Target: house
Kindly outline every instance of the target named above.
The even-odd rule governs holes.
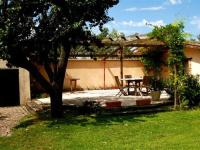
[[[69,79],[72,78],[78,78],[80,79],[77,84],[77,88],[81,90],[82,89],[102,89],[115,88],[116,86],[115,79],[114,81],[114,76],[116,75],[120,77],[121,73],[120,66],[121,66],[120,57],[113,59],[105,59],[107,60],[98,59],[94,61],[93,59],[71,59],[69,60],[68,65],[66,72],[66,76],[64,85],[64,89],[69,89]],[[186,57],[185,68],[187,72],[188,73],[194,75],[200,74],[200,43],[196,42],[185,42],[184,47],[184,52]],[[123,75],[130,74],[133,76],[143,76],[144,74],[144,66],[138,57],[134,57],[132,58],[128,58],[130,59],[125,58],[122,60],[123,64]],[[139,39],[135,40],[135,38],[131,44],[131,41],[125,41],[127,42],[123,45],[134,46],[139,46],[139,47],[148,45],[153,46],[163,46],[163,43],[159,42],[155,40]],[[162,70],[162,74],[165,78],[169,76],[169,68],[165,66]],[[110,44],[116,45],[118,44],[115,40],[109,43]],[[137,52],[137,55],[143,55],[139,52]],[[167,50],[165,50],[165,53],[167,53]],[[162,59],[167,59],[166,57]]]
[[[124,57],[122,61],[120,61],[121,56],[119,55],[112,58],[103,59],[103,56],[96,59],[88,59],[88,57],[76,58],[69,59],[65,77],[64,86],[64,90],[70,90],[70,79],[78,78],[77,83],[77,90],[96,89],[107,89],[116,88],[116,84],[114,78],[117,74],[120,78],[122,70],[123,71],[123,75],[130,74],[133,76],[139,77],[144,75],[144,65],[140,60],[139,56],[133,55],[133,57]],[[188,58],[186,63],[186,67],[189,73],[195,75],[200,73],[199,66],[200,68],[200,44],[195,42],[186,42],[184,49],[185,56]],[[19,72],[19,89],[20,97],[19,103],[22,104],[24,103],[24,100],[30,99],[30,90],[28,93],[29,82],[28,75],[26,71],[22,69],[17,69]],[[163,45],[163,43],[153,40],[149,41],[145,39],[137,39],[137,42],[134,38],[134,41],[129,40],[123,43],[127,46],[133,47],[149,45],[152,46],[157,45],[155,46]],[[163,70],[163,75],[168,77],[169,70],[166,66]],[[1,70],[10,70],[5,66],[5,62],[1,62]],[[117,45],[118,43],[114,41],[114,42],[110,44],[113,44]],[[39,69],[42,73],[43,68]],[[123,69],[121,67],[123,64]],[[38,87],[33,87],[36,88]]]
[[[200,75],[200,43],[196,42],[189,42],[185,43],[184,51],[185,55],[188,59],[187,67],[188,69],[188,73],[194,75]]]

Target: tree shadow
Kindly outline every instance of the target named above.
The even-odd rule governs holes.
[[[146,120],[143,118],[152,118],[156,117],[156,114],[155,113],[147,114],[99,114],[101,115],[93,114],[81,114],[80,112],[76,111],[65,111],[65,113],[64,118],[60,119],[55,119],[51,118],[49,109],[41,112],[39,112],[34,116],[27,118],[14,128],[17,128],[15,129],[22,128],[26,128],[39,122],[46,121],[45,123],[47,127],[52,128],[55,126],[62,125],[79,125],[84,127],[85,126],[91,125],[96,126],[106,126],[113,125],[122,124],[130,122],[131,123],[136,123],[143,122]]]
[[[7,117],[8,119],[8,117],[0,114],[0,121],[3,120],[5,120]]]

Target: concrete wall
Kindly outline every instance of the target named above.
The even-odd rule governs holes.
[[[7,62],[0,59],[0,68],[5,69],[3,68],[7,68],[6,63]]]
[[[188,72],[191,74],[195,75],[199,74],[200,76],[200,49],[188,48],[186,48],[185,51],[184,51],[187,58],[191,58],[191,60],[189,60],[188,65]]]
[[[20,103],[21,105],[25,105],[27,102],[31,100],[30,87],[30,79],[29,72],[26,70],[22,68],[19,68],[19,83],[20,99]]]
[[[105,83],[104,80],[104,61],[98,60],[97,61],[91,60],[69,60],[66,72],[64,85],[64,89],[69,89],[69,79],[72,78],[79,78],[78,82],[77,83],[77,87],[80,89],[99,89],[104,88],[104,82],[105,84],[105,88],[112,88],[116,87],[114,76],[116,76],[116,75],[120,77],[120,61],[118,60],[106,60],[105,63]],[[143,76],[143,65],[140,61],[136,60],[125,60],[123,61],[124,69],[123,67],[124,75],[129,74],[133,76]]]
[[[79,60],[75,59],[77,60],[69,60],[66,72],[64,84],[64,89],[69,90],[70,88],[70,82],[69,82],[71,78],[77,78],[81,79],[77,81],[77,88],[81,90],[86,89],[103,89],[105,83],[105,88],[115,88],[116,84],[114,78],[116,75],[120,77],[120,61],[118,60],[106,60],[105,63],[105,82],[104,79],[104,61],[98,60],[97,61],[91,60]],[[187,58],[192,58],[188,63],[187,68],[188,72],[194,75],[196,74],[200,74],[200,49],[188,48],[185,49],[185,54]],[[144,75],[144,67],[142,63],[138,60],[124,60],[123,62],[124,66],[123,71],[124,71],[124,75],[129,74],[133,76],[139,77]],[[166,66],[162,66],[162,70],[161,74],[163,78],[165,78],[169,77],[170,72],[168,67]],[[167,50],[163,56],[163,60],[167,60],[168,54]],[[44,70],[40,67],[40,71],[44,74],[46,74]]]
[[[24,105],[25,104],[29,101],[31,100],[30,91],[30,79],[29,72],[22,68],[18,68],[19,70],[19,93],[20,101],[20,105]],[[0,60],[0,68],[3,69],[9,69],[6,65],[6,61]],[[11,84],[10,86],[12,86]]]
[[[78,83],[78,88],[81,89],[96,89],[103,88],[104,86],[104,63],[103,61],[83,60],[70,60],[68,64],[68,68],[66,72],[65,82],[64,84],[64,88],[67,89],[69,88],[69,78],[80,78],[77,83]],[[186,47],[184,51],[186,58],[191,58],[187,63],[185,67],[186,71],[191,74],[194,75],[200,74],[200,48],[190,48]],[[118,60],[106,60],[105,67],[105,87],[107,88],[111,88],[116,87],[115,81],[114,80],[114,76],[116,75],[120,76],[120,61]],[[144,74],[144,68],[142,63],[138,60],[125,60],[123,61],[124,65],[124,75],[129,74],[133,76],[143,76]],[[166,66],[162,66],[162,70],[161,74],[163,78],[165,78],[169,77],[170,72],[168,67]],[[163,56],[163,60],[167,60],[168,54],[167,50]]]

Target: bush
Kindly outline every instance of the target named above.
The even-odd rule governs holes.
[[[161,79],[157,77],[153,77],[151,78],[150,79],[150,84],[153,91],[160,91],[164,89],[164,80]]]
[[[178,98],[181,106],[185,107],[186,106],[192,108],[190,107],[199,106],[200,104],[200,87],[199,76],[189,75],[183,75],[185,76],[181,76],[177,77],[177,83],[176,85]],[[166,83],[167,87],[167,90],[166,90],[172,97],[173,99],[174,93],[174,84],[175,82],[173,78],[171,76]]]
[[[199,76],[190,75],[186,75],[181,78],[181,84],[179,88],[181,104],[184,105],[186,105],[190,107],[197,106],[200,104],[200,87]]]

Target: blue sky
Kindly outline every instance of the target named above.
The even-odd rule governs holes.
[[[141,34],[150,32],[152,29],[152,27],[145,24],[148,23],[156,25],[163,25],[171,23],[177,20],[183,20],[185,24],[185,32],[189,32],[190,33],[195,37],[200,34],[200,0],[120,0],[119,4],[110,9],[108,13],[109,15],[110,16],[114,18],[114,20],[110,22],[103,26],[110,28],[108,29],[110,30],[115,29],[121,32],[125,33],[125,35],[130,35],[136,33],[141,33]]]

